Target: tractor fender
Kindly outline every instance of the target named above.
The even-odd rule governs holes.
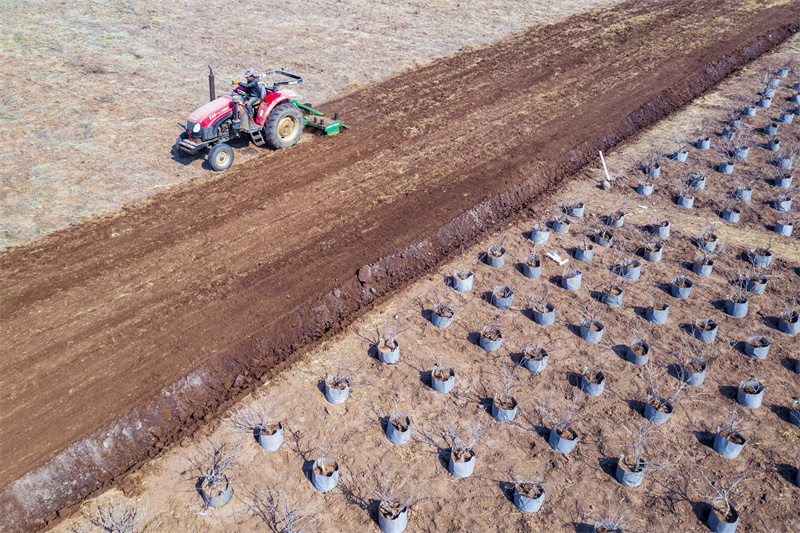
[[[278,92],[277,92],[267,94],[260,105],[256,116],[255,121],[258,126],[263,127],[271,111],[279,104],[285,101],[289,101],[291,96]]]

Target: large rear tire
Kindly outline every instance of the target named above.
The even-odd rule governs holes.
[[[224,143],[218,143],[209,150],[208,160],[213,169],[217,171],[223,171],[230,167],[233,162],[234,156],[233,149],[228,145]]]
[[[283,102],[275,107],[270,113],[264,126],[263,132],[265,141],[268,146],[273,149],[281,149],[290,147],[297,143],[302,134],[304,125],[304,118],[303,114],[297,106],[289,102]]]

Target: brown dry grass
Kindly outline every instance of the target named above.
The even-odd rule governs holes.
[[[590,302],[589,293],[607,280],[606,268],[616,261],[615,251],[596,248],[595,263],[568,263],[584,272],[583,289],[571,294],[551,284],[562,268],[545,261],[541,280],[526,280],[510,266],[528,255],[530,244],[525,235],[535,221],[526,217],[501,230],[509,255],[505,269],[492,269],[481,263],[471,263],[490,246],[490,238],[464,251],[468,262],[454,261],[381,304],[353,324],[345,333],[313,349],[308,357],[258,390],[278,406],[286,427],[318,431],[324,418],[337,421],[337,438],[349,433],[349,441],[330,453],[341,464],[342,486],[359,492],[359,474],[378,458],[398,472],[413,468],[412,484],[423,499],[411,509],[409,529],[441,532],[458,531],[457,524],[476,531],[575,531],[580,523],[591,524],[607,509],[624,498],[628,525],[634,531],[704,531],[707,512],[696,493],[707,491],[694,464],[733,479],[744,461],[752,460],[763,470],[741,484],[742,494],[737,496],[743,530],[784,531],[796,526],[798,489],[787,480],[796,472],[798,430],[779,415],[800,389],[800,377],[788,369],[798,356],[798,342],[768,326],[787,285],[773,284],[763,296],[753,297],[747,319],[730,319],[714,305],[728,290],[723,273],[743,263],[735,254],[752,241],[767,238],[760,203],[775,192],[765,179],[766,155],[756,152],[741,169],[763,172],[740,225],[726,225],[714,214],[715,202],[738,177],[709,172],[709,188],[699,196],[699,209],[685,212],[671,204],[670,175],[683,170],[678,162],[665,161],[656,196],[638,197],[621,182],[642,175],[633,170],[642,156],[677,134],[694,139],[698,118],[722,120],[742,96],[752,94],[764,67],[774,67],[784,53],[796,50],[799,37],[720,86],[716,91],[606,157],[610,168],[619,177],[609,193],[596,188],[602,169],[587,169],[592,178],[573,181],[561,195],[548,200],[553,207],[572,199],[583,199],[592,221],[619,208],[627,208],[626,227],[640,227],[668,214],[674,227],[661,263],[644,263],[642,280],[627,283],[623,306],[615,310],[603,307],[597,318],[607,326],[602,346],[591,346],[578,339],[572,328],[582,316],[581,304]],[[672,305],[667,325],[649,327],[653,361],[664,367],[680,347],[681,325],[701,315],[713,318],[720,326],[720,341],[740,341],[752,334],[767,336],[773,343],[768,360],[754,363],[735,350],[710,366],[703,392],[709,393],[704,402],[680,405],[666,425],[652,432],[648,453],[685,451],[679,467],[647,475],[642,488],[625,490],[612,478],[614,461],[630,438],[625,429],[638,426],[646,390],[640,371],[614,353],[612,346],[633,341],[632,325],[644,324],[636,311],[654,294]],[[185,447],[168,452],[136,475],[134,495],[155,521],[153,531],[228,531],[261,526],[246,510],[245,488],[263,493],[269,485],[287,488],[320,511],[319,532],[376,530],[368,512],[338,490],[323,497],[302,477],[302,461],[288,442],[276,453],[262,452],[251,439],[245,439],[234,481],[235,498],[223,509],[204,511],[184,470],[200,444],[186,440]],[[402,447],[389,444],[377,418],[391,413],[393,398],[399,393],[401,410],[429,434],[443,409],[464,409],[473,417],[501,385],[501,361],[473,344],[477,330],[495,321],[502,327],[505,348],[518,353],[526,345],[542,344],[551,355],[546,371],[537,377],[521,370],[510,392],[520,402],[516,425],[488,421],[488,430],[477,450],[476,474],[467,480],[454,480],[437,460],[436,450],[417,439]],[[549,450],[534,407],[567,386],[567,374],[597,363],[607,377],[606,390],[601,397],[587,400],[595,415],[574,425],[581,437],[577,450],[565,457]],[[750,441],[737,462],[721,458],[704,443],[736,405],[728,390],[755,373],[766,386],[764,405],[758,410],[739,409]],[[728,243],[729,253],[719,258],[712,278],[699,278],[678,266],[697,252],[688,240],[708,220],[718,221],[720,238]],[[442,277],[467,266],[476,271],[473,292],[449,294],[457,314],[447,330],[435,330],[420,312],[433,306],[431,293],[443,290]],[[366,364],[345,405],[327,405],[316,385],[326,354],[333,354],[351,368]],[[395,314],[403,315],[400,364],[391,368],[368,358],[364,337],[394,321]],[[544,469],[547,495],[541,512],[524,516],[502,495],[502,484],[537,476]],[[523,297],[551,286],[558,323],[543,330],[519,312]],[[428,348],[457,373],[455,394],[444,396],[432,391],[419,374],[433,366]],[[797,237],[775,239],[775,272],[796,285],[800,250]],[[678,271],[697,282],[690,301],[678,303],[656,287]],[[501,283],[515,288],[515,308],[496,318],[498,311],[481,298],[482,293]],[[554,236],[538,252],[555,251],[563,257],[581,241],[574,223],[569,236]],[[206,429],[208,434],[231,443],[239,438],[226,423]],[[690,149],[690,164],[712,165],[717,155]],[[70,519],[55,530],[64,531],[76,522]],[[785,134],[798,134],[800,124],[793,124]]]
[[[247,68],[266,69],[281,67],[300,73],[307,82],[299,90],[306,100],[317,104],[365,84],[458,52],[462,48],[476,47],[537,24],[547,23],[615,0],[549,1],[510,0],[501,4],[487,0],[459,3],[446,0],[391,2],[364,2],[353,0],[305,0],[297,2],[220,1],[210,5],[186,1],[138,1],[101,3],[82,0],[57,4],[37,0],[4,2],[0,30],[0,75],[4,80],[0,101],[0,138],[0,249],[16,245],[99,213],[114,212],[124,205],[190,179],[212,179],[212,173],[202,168],[202,159],[173,161],[169,151],[187,115],[207,99],[206,64],[216,67],[218,95]],[[251,148],[237,151],[239,160],[268,153]]]

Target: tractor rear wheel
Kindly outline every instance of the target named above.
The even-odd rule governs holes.
[[[217,171],[225,170],[230,167],[233,162],[234,156],[233,149],[228,145],[224,143],[218,143],[209,150],[208,160],[213,169]]]
[[[304,118],[303,114],[297,106],[289,102],[285,102],[276,106],[270,113],[264,126],[264,138],[267,145],[273,149],[280,149],[290,147],[297,143],[302,134],[304,125]]]

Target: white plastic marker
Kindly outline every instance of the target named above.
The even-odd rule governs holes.
[[[563,259],[557,254],[553,252],[549,252],[544,255],[547,257],[561,266],[562,266],[568,262],[568,259]]]
[[[603,151],[599,151],[599,152],[606,177],[607,181],[611,181],[604,159],[602,152]]]

